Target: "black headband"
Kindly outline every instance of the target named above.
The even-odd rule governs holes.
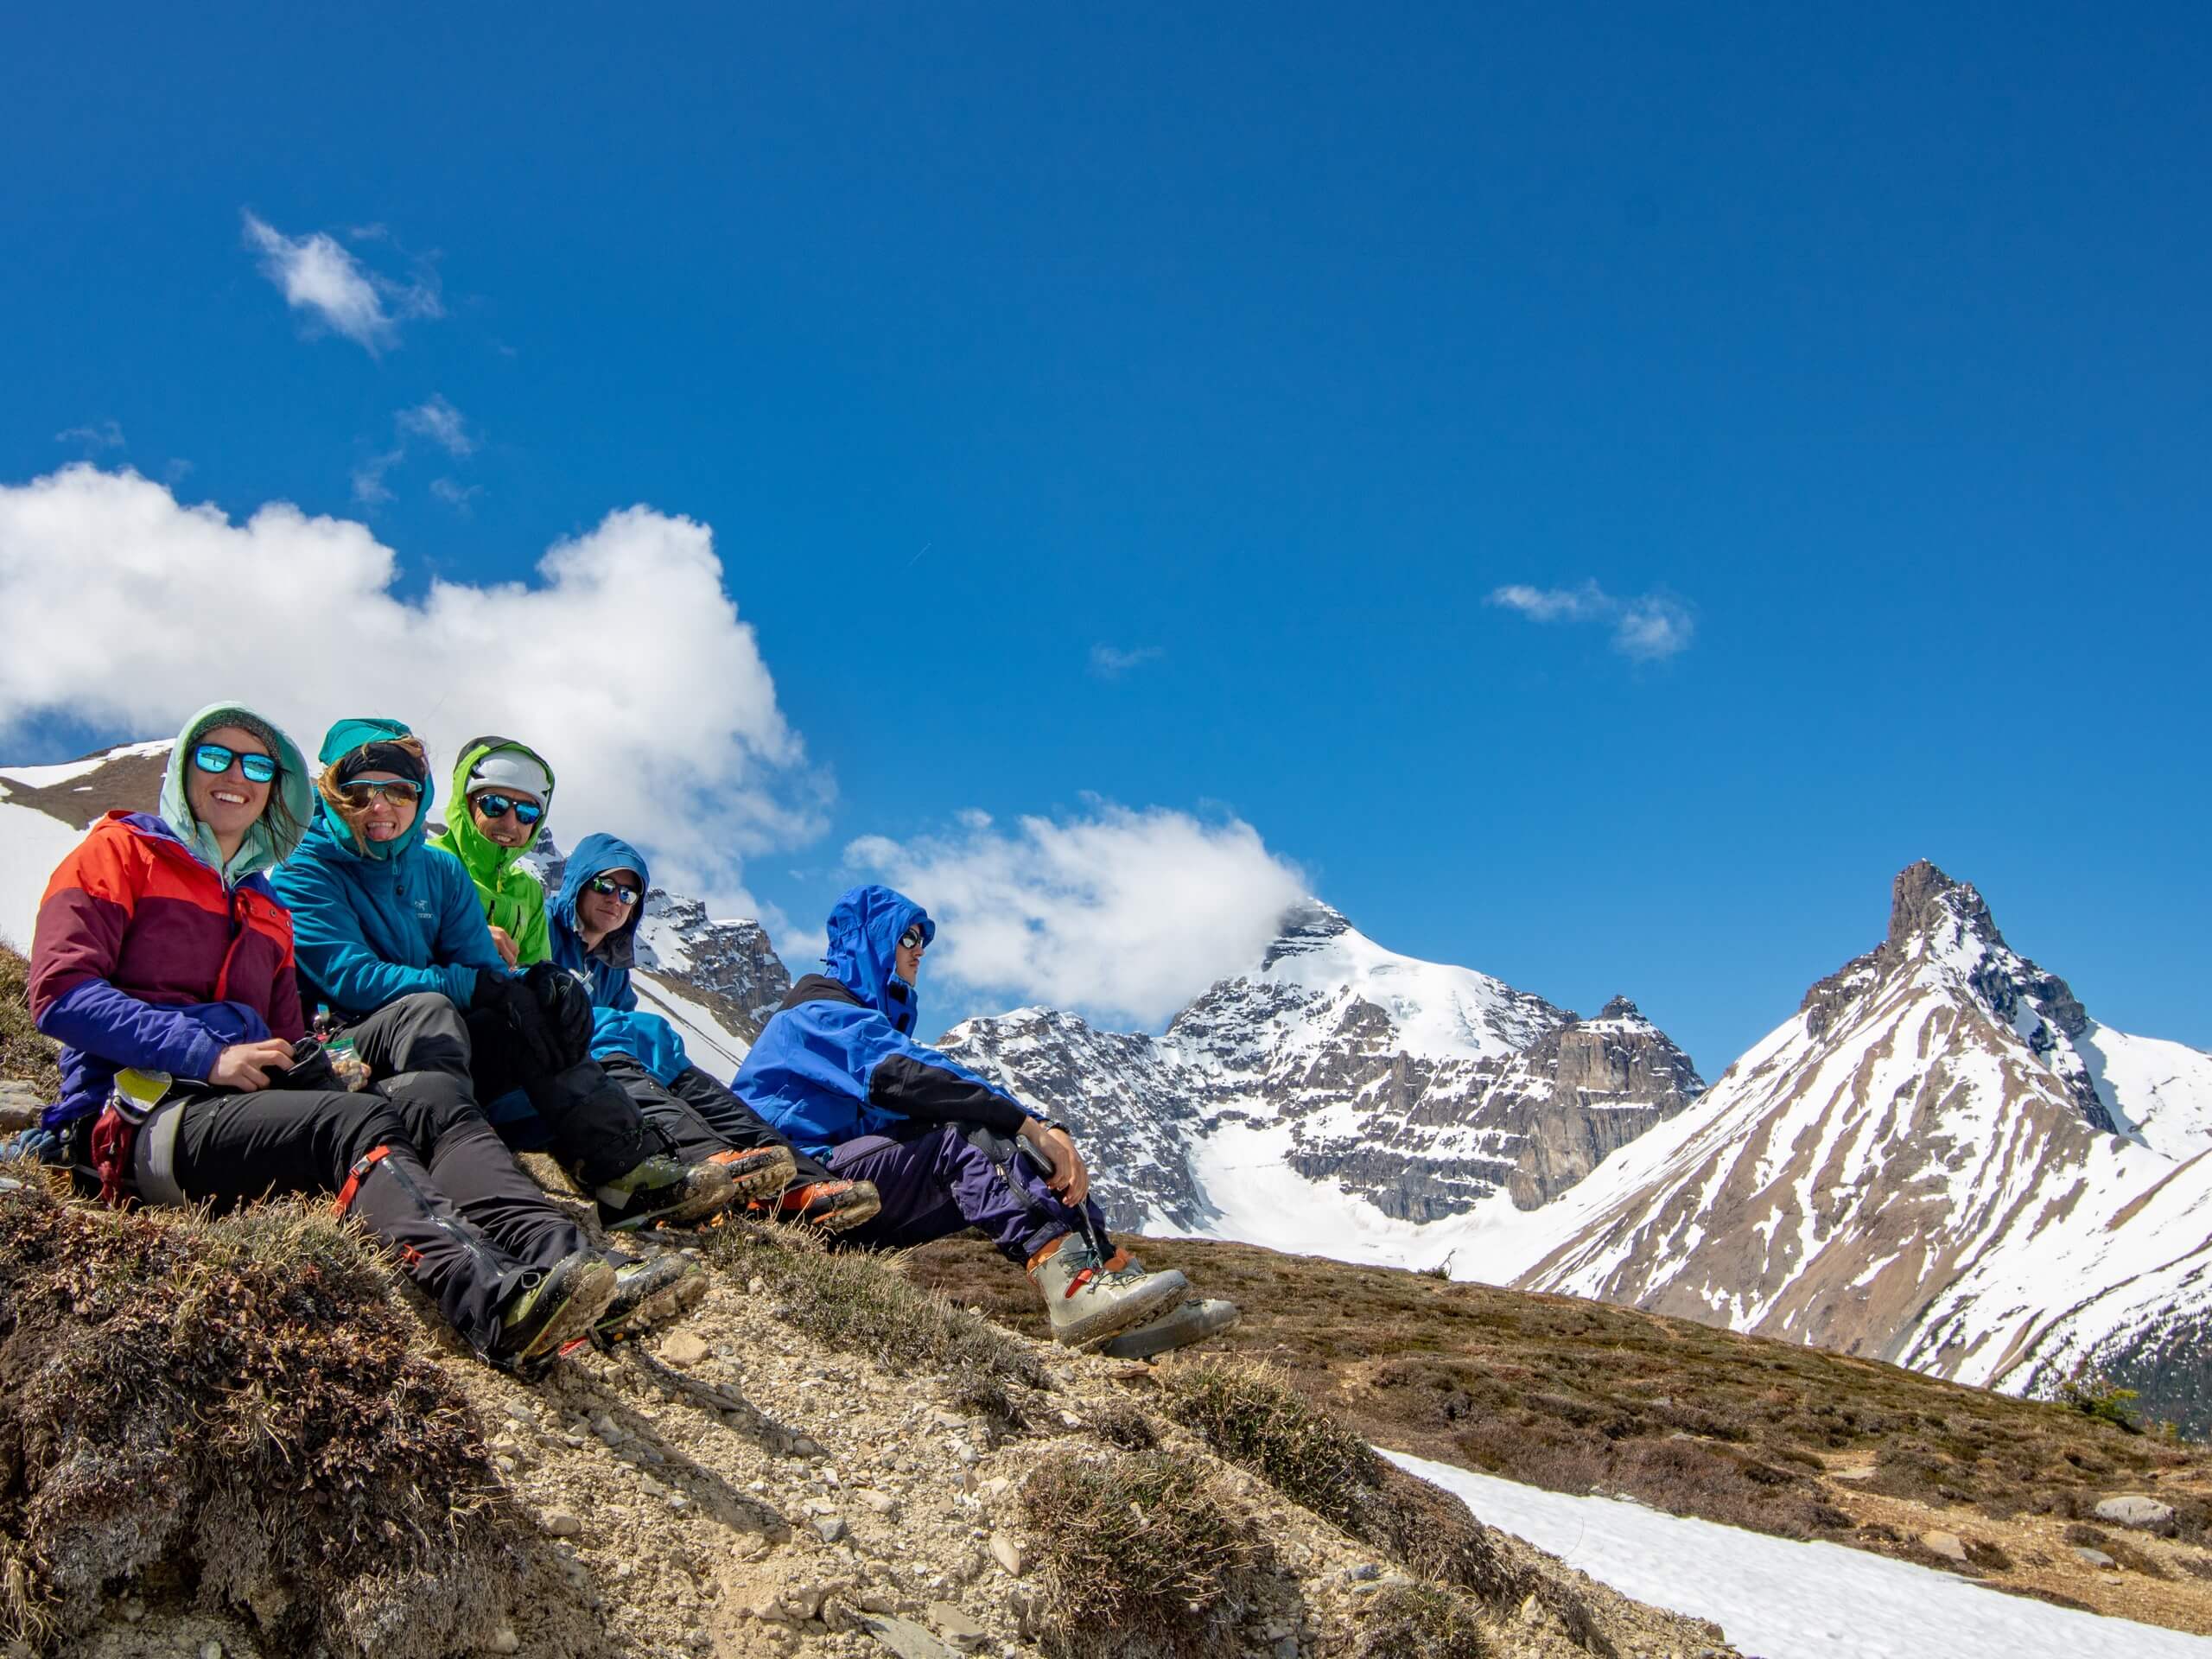
[[[365,745],[343,757],[336,765],[334,781],[341,785],[368,772],[391,772],[420,785],[426,780],[426,769],[423,761],[410,749],[393,741],[375,741]]]

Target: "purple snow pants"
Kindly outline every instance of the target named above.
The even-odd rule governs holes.
[[[874,1249],[906,1248],[931,1242],[972,1226],[982,1229],[1006,1257],[1020,1265],[1054,1238],[1080,1228],[1078,1214],[1052,1192],[1043,1176],[1017,1154],[1015,1141],[976,1123],[902,1125],[903,1135],[861,1136],[833,1147],[826,1161],[839,1179],[873,1181],[883,1204],[878,1217],[842,1236],[842,1241]],[[1087,1198],[1084,1208],[1102,1241],[1108,1230],[1103,1215]]]

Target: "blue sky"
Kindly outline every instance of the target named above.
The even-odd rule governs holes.
[[[395,593],[528,582],[546,549],[635,504],[703,523],[803,758],[749,778],[791,810],[743,838],[743,889],[801,922],[821,915],[871,836],[988,899],[995,843],[960,815],[1111,825],[1116,807],[1243,825],[1382,944],[1484,969],[1584,1013],[1625,990],[1715,1074],[1823,974],[1879,937],[1891,874],[1920,855],[1980,885],[2008,934],[2115,1026],[2212,1046],[2205,963],[2205,554],[2212,525],[2212,235],[2202,205],[2212,35],[2198,8],[1649,9],[1018,8],[821,5],[620,18],[599,7],[359,16],[86,6],[17,17],[1,71],[0,486],[25,486],[75,459],[137,472],[240,522],[272,500],[362,524],[401,561]],[[327,235],[374,296],[352,335],[272,283],[255,223],[296,252]],[[67,718],[16,696],[7,758],[46,760],[145,726],[111,709]],[[610,684],[661,622],[643,594],[580,623]],[[1090,983],[1068,961],[938,997],[926,1020]],[[1153,936],[1077,905],[1054,922],[1064,958]],[[404,715],[425,688],[365,661],[362,705]],[[253,600],[235,650],[283,633],[281,590]]]

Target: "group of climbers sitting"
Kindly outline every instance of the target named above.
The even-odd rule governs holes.
[[[171,753],[157,815],[111,812],[54,873],[37,916],[29,991],[35,1022],[64,1046],[64,1097],[45,1113],[30,1147],[115,1200],[232,1206],[270,1196],[325,1193],[388,1247],[473,1349],[492,1363],[528,1371],[575,1340],[640,1332],[697,1300],[704,1271],[683,1254],[599,1244],[516,1163],[515,1150],[545,1149],[594,1201],[603,1236],[698,1223],[738,1205],[872,1246],[904,1247],[977,1225],[1039,1285],[1060,1340],[1147,1354],[1208,1334],[1236,1317],[1228,1303],[1191,1301],[1180,1273],[1150,1273],[1109,1242],[1071,1136],[913,1038],[915,976],[936,929],[920,906],[882,887],[848,893],[830,916],[829,969],[795,987],[728,1087],[693,1065],[675,1027],[640,1006],[630,978],[650,870],[633,845],[601,833],[578,842],[553,902],[521,859],[543,835],[556,786],[550,766],[524,744],[488,736],[463,747],[445,832],[429,839],[435,791],[423,742],[395,720],[346,719],[330,728],[312,772],[291,740],[251,709],[225,702],[193,716]]]

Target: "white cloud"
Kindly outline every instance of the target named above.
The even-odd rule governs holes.
[[[433,441],[457,458],[469,455],[476,446],[461,414],[442,395],[434,394],[428,401],[419,406],[398,411],[394,417],[397,429],[403,435],[424,437]]]
[[[351,478],[353,499],[360,505],[373,506],[391,500],[393,493],[385,481],[386,474],[404,459],[405,450],[404,446],[372,455],[353,468]]]
[[[432,495],[465,517],[471,515],[471,505],[474,498],[483,493],[483,486],[476,485],[463,486],[449,477],[442,476],[432,480],[429,487]]]
[[[1091,671],[1099,677],[1114,678],[1160,658],[1163,653],[1161,647],[1151,646],[1122,649],[1100,642],[1090,648],[1090,659]]]
[[[830,786],[785,721],[754,634],[728,593],[709,526],[640,505],[608,514],[594,529],[545,553],[535,582],[478,586],[434,579],[418,598],[397,598],[398,557],[363,524],[271,502],[237,524],[212,505],[188,508],[150,480],[79,463],[21,486],[0,486],[0,615],[8,618],[9,649],[0,652],[0,735],[45,715],[128,736],[164,735],[205,702],[232,696],[266,711],[313,754],[327,724],[346,715],[385,714],[409,721],[431,746],[442,798],[459,743],[495,731],[541,746],[560,779],[552,830],[565,843],[602,828],[641,842],[655,855],[657,879],[749,908],[739,882],[743,856],[821,835]],[[129,665],[119,671],[99,639],[129,640]]]
[[[372,353],[396,340],[398,321],[444,315],[434,283],[425,280],[403,283],[368,270],[336,238],[320,232],[298,238],[288,237],[249,211],[242,213],[246,245],[260,255],[262,270],[293,308],[302,311]]]
[[[1573,588],[1541,589],[1523,584],[1502,585],[1489,594],[1487,603],[1515,610],[1537,622],[1599,622],[1611,626],[1612,649],[1635,660],[1659,660],[1688,649],[1694,633],[1694,619],[1686,603],[1660,592],[1622,599],[1608,594],[1592,579]]]
[[[110,418],[94,425],[85,425],[67,429],[55,434],[54,441],[59,443],[81,445],[87,452],[113,448],[125,448],[124,435],[118,420]]]
[[[955,833],[902,842],[875,836],[855,840],[847,849],[848,864],[876,874],[928,908],[942,930],[929,957],[931,969],[977,990],[1156,1024],[1215,981],[1256,962],[1286,910],[1307,893],[1297,868],[1268,849],[1253,826],[1234,818],[1215,823],[1165,808],[1137,810],[1094,800],[1087,816],[1058,820],[1027,817],[1007,831],[981,813],[965,814]]]

